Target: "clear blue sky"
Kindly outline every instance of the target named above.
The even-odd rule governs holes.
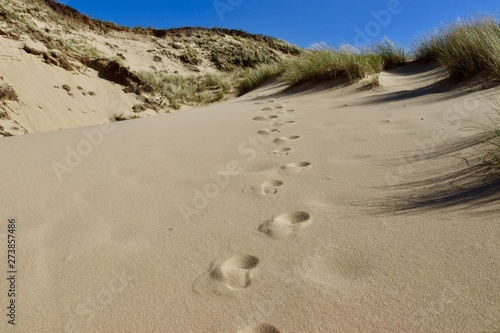
[[[187,26],[212,27],[222,27],[234,29],[242,29],[248,32],[268,35],[280,38],[303,47],[308,47],[314,43],[325,42],[330,46],[337,47],[342,44],[361,44],[378,41],[386,36],[405,46],[410,46],[421,33],[432,31],[443,23],[454,22],[458,18],[467,18],[477,14],[487,13],[500,17],[500,0],[305,0],[144,0],[140,1],[120,0],[93,1],[87,0],[59,0],[95,18],[133,27],[140,25],[144,27],[169,28]]]

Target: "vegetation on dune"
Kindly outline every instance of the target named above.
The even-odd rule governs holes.
[[[203,61],[202,57],[201,56],[194,48],[189,45],[188,45],[185,50],[179,57],[179,59],[183,62],[187,64],[194,65],[200,65]]]
[[[143,71],[138,74],[142,81],[151,86],[155,92],[160,94],[168,99],[172,108],[179,109],[182,104],[189,104],[208,103],[218,101],[224,98],[225,94],[229,93],[232,86],[229,75],[216,73],[203,76],[185,76],[172,74],[168,74],[161,72]]]
[[[383,68],[383,58],[379,55],[371,53],[358,53],[350,51],[340,51],[329,49],[312,50],[297,58],[287,61],[283,63],[284,69],[282,76],[283,81],[292,86],[294,86],[305,82],[322,80],[340,78],[346,78],[350,83],[363,78],[368,74],[372,74],[380,72]]]
[[[276,78],[292,87],[303,83],[340,78],[351,83],[370,76],[372,86],[380,86],[379,73],[385,69],[390,69],[417,60],[436,60],[456,79],[469,78],[483,71],[500,78],[500,25],[497,19],[490,17],[482,17],[454,23],[436,31],[425,38],[410,52],[387,38],[362,51],[350,47],[335,49],[325,47],[314,50],[305,50],[273,37],[249,34],[244,31],[219,28],[208,29],[193,27],[164,30],[148,28],[131,28],[91,18],[70,7],[53,0],[29,1],[20,5],[8,0],[0,3],[0,19],[19,22],[23,32],[32,32],[36,39],[42,41],[51,51],[44,55],[45,62],[71,70],[75,69],[71,60],[76,60],[95,69],[103,61],[117,68],[118,73],[126,72],[131,79],[119,80],[120,84],[132,82],[136,85],[144,84],[170,100],[171,106],[177,109],[183,104],[191,105],[221,100],[235,87],[239,95],[247,93],[270,78]],[[110,57],[99,49],[100,45],[82,35],[73,35],[74,28],[83,26],[103,33],[123,31],[150,37],[161,49],[151,56],[155,71],[135,73],[127,66],[127,60],[122,56]],[[193,76],[166,74],[156,67],[168,63],[168,59],[179,61],[189,70],[193,71]],[[36,20],[56,22],[60,27],[48,30],[37,27]],[[202,65],[216,70],[224,74],[199,75],[194,72],[205,71]],[[106,76],[116,79],[116,75],[110,72],[109,68],[104,68]],[[53,49],[61,50],[61,54],[53,54]]]
[[[218,70],[229,72],[242,68],[255,67],[262,64],[268,64],[276,62],[280,60],[278,54],[267,48],[263,48],[256,44],[255,44],[243,40],[239,41],[231,42],[226,42],[218,48],[213,48],[210,52],[210,60]]]
[[[93,46],[89,44],[86,40],[82,39],[71,38],[69,39],[61,39],[61,42],[70,50],[76,54],[87,57],[91,59],[103,58],[103,53]]]
[[[485,71],[493,74],[496,78],[500,78],[500,22],[496,19],[492,17],[479,17],[465,21],[459,21],[444,28],[438,30],[429,36],[423,39],[417,47],[416,52],[417,59],[428,60],[438,60],[444,68],[448,71],[450,76],[455,79],[466,79]]]
[[[0,100],[7,100],[18,101],[18,97],[17,94],[13,88],[9,85],[5,83],[1,83],[3,84],[0,84]]]
[[[409,63],[412,59],[411,55],[406,51],[403,47],[399,46],[388,38],[384,38],[382,42],[375,44],[372,52],[382,57],[383,61],[383,65],[384,69],[388,69]]]
[[[209,36],[218,35],[223,37],[228,36],[249,40],[259,43],[263,46],[285,54],[296,55],[301,54],[301,49],[282,40],[273,37],[256,34],[251,34],[241,30],[218,28],[211,28],[211,29],[196,27],[185,27],[165,30],[159,29],[138,27],[134,28],[119,25],[111,22],[107,22],[97,19],[93,19],[87,15],[81,13],[69,6],[54,0],[39,0],[40,3],[44,3],[52,12],[73,22],[82,24],[96,30],[100,30],[104,32],[115,31],[121,31],[130,32],[143,35],[150,35],[159,38],[164,38],[169,37],[175,39],[185,39],[197,36]]]
[[[270,77],[277,75],[290,86],[294,86],[307,82],[340,78],[346,78],[350,83],[370,75],[373,87],[380,85],[379,78],[379,73],[383,70],[406,64],[415,60],[439,61],[453,79],[468,79],[483,72],[497,79],[500,79],[500,23],[497,19],[490,17],[479,17],[465,21],[459,21],[435,32],[422,40],[415,48],[414,54],[399,46],[387,38],[365,50],[359,51],[352,47],[345,47],[339,50],[331,49],[325,47],[315,50],[309,50],[294,58],[285,60],[279,65],[280,71],[272,71],[265,67],[258,67],[253,70],[244,72],[238,90],[242,94],[250,90]]]
[[[271,78],[276,78],[283,74],[284,68],[281,63],[273,63],[271,64],[266,64],[253,68],[246,69],[241,75],[241,79],[237,87],[238,93],[240,96],[252,90],[263,83],[267,80]]]
[[[380,43],[376,44],[371,48],[361,51],[351,46],[345,46],[338,50],[322,46],[321,48],[304,52],[299,56],[268,65],[263,65],[244,71],[237,89],[240,95],[246,93],[270,78],[277,77],[292,87],[307,82],[344,78],[351,83],[370,75],[372,86],[380,86],[379,74],[382,70],[391,68],[408,63],[412,60],[408,52],[387,38]]]

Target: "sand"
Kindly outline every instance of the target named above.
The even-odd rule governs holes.
[[[443,144],[479,133],[487,123],[488,99],[498,97],[499,88],[480,90],[454,88],[440,82],[443,72],[433,67],[415,66],[381,74],[382,88],[368,89],[363,82],[348,87],[319,85],[280,93],[281,85],[270,83],[240,98],[204,108],[135,120],[0,139],[2,183],[1,197],[0,262],[6,272],[7,218],[16,217],[17,263],[16,328],[6,324],[8,283],[2,278],[0,300],[4,315],[0,327],[21,332],[285,332],[497,332],[500,328],[500,227],[498,219],[499,202],[475,204],[474,199],[456,204],[449,198],[414,205],[410,211],[403,211],[406,203],[432,189],[432,176],[449,175],[467,165],[461,157],[475,155],[471,148],[415,162],[414,154],[435,153]],[[413,181],[424,182],[404,189],[398,186]],[[448,199],[449,206],[438,205]]]

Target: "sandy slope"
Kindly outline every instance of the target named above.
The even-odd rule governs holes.
[[[418,205],[410,214],[389,213],[423,190],[423,186],[401,191],[390,186],[455,171],[465,164],[458,156],[446,156],[408,165],[408,156],[422,148],[428,153],[443,142],[475,133],[456,129],[487,122],[482,105],[500,90],[467,93],[433,86],[441,73],[412,67],[411,73],[385,73],[381,79],[386,88],[370,92],[359,85],[323,90],[319,89],[274,95],[280,88],[271,84],[235,101],[195,110],[119,123],[1,139],[2,215],[0,262],[6,263],[5,241],[8,217],[17,217],[18,265],[17,332],[315,332],[497,332],[500,328],[500,228],[497,217],[498,203],[474,206],[464,204],[440,209],[434,205]],[[5,310],[7,283],[2,278],[0,302]]]
[[[116,116],[122,115],[127,116],[134,115],[131,108],[139,102],[134,95],[123,92],[123,87],[112,82],[99,78],[97,72],[88,68],[82,68],[71,72],[55,66],[50,66],[42,62],[42,57],[30,54],[21,49],[27,44],[34,48],[43,50],[44,46],[31,40],[28,36],[23,36],[24,40],[16,41],[0,37],[0,73],[2,73],[2,81],[12,86],[18,95],[20,103],[10,101],[7,105],[8,117],[0,122],[9,131],[15,133],[11,127],[18,127],[29,133],[41,132],[107,123]],[[140,116],[157,114],[150,109]]]

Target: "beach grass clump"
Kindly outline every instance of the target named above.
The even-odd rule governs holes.
[[[463,21],[458,21],[438,30],[421,41],[416,49],[416,53],[417,59],[426,60],[438,60],[441,64],[448,72],[450,76],[455,79],[466,79],[483,72],[487,72],[494,75],[496,78],[500,78],[500,22],[496,19],[492,17],[477,17],[472,19]]]
[[[203,76],[198,86],[198,91],[213,90],[221,90],[225,94],[230,92],[232,87],[230,79],[230,75],[226,73],[210,73]]]
[[[238,95],[240,96],[252,90],[263,83],[267,80],[271,78],[276,78],[283,74],[284,68],[281,64],[276,62],[271,64],[264,64],[254,68],[250,68],[243,71],[241,75],[242,78],[237,87]]]
[[[282,75],[282,79],[291,86],[295,86],[307,82],[333,79],[338,78],[345,78],[350,82],[354,82],[365,77],[368,74],[373,74],[382,71],[384,60],[382,56],[372,53],[362,53],[350,51],[339,51],[325,48],[325,49],[312,50],[294,59],[283,62],[284,71]]]
[[[194,105],[202,103],[209,103],[218,101],[224,98],[225,95],[231,91],[232,85],[228,74],[220,73],[212,73],[201,76],[187,76],[154,71],[142,71],[137,74],[143,82],[151,86],[155,92],[165,97],[169,100],[171,108],[179,109],[181,105]]]
[[[408,63],[412,60],[410,55],[403,47],[399,46],[391,40],[386,38],[381,42],[375,44],[373,48],[373,53],[377,54],[383,58],[384,66],[383,64],[384,69],[388,69],[403,65]]]

